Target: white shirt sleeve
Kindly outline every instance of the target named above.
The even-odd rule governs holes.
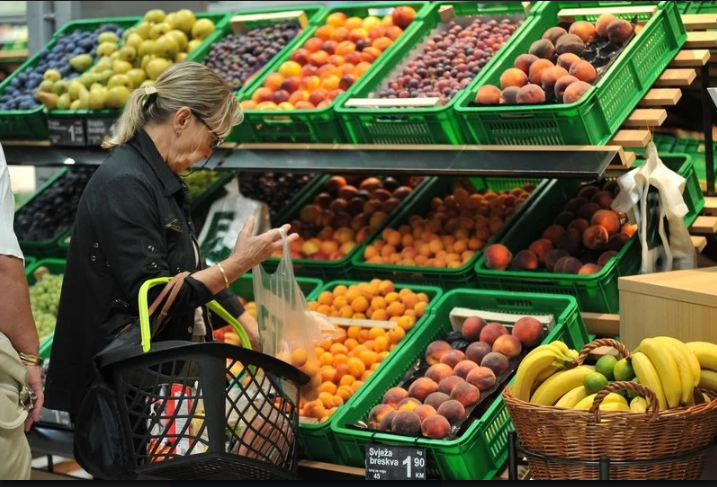
[[[14,222],[14,211],[15,205],[12,191],[9,171],[1,144],[0,147],[0,255],[4,255],[13,256],[25,260],[13,228]]]

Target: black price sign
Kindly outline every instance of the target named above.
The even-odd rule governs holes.
[[[69,146],[86,146],[84,122],[82,119],[68,118],[49,118],[48,123],[49,137],[52,145]]]
[[[382,445],[371,444],[366,446],[366,463],[365,467],[367,480],[426,480],[426,450],[418,448],[410,448]]]
[[[88,118],[86,121],[87,143],[88,146],[100,146],[104,140],[106,136],[111,135],[111,130],[115,120],[112,118]]]

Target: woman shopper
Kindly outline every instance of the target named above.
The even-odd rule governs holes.
[[[118,123],[117,134],[104,143],[112,151],[90,180],[81,199],[72,236],[63,286],[46,389],[48,407],[76,414],[93,377],[93,357],[110,342],[118,330],[138,318],[138,292],[145,280],[190,272],[172,306],[166,323],[154,340],[211,340],[212,330],[203,304],[215,299],[239,320],[257,346],[258,332],[256,323],[227,288],[230,284],[283,246],[279,229],[252,237],[254,218],[247,220],[231,257],[206,269],[201,257],[189,211],[190,203],[186,186],[178,176],[203,158],[208,158],[242,117],[234,94],[211,69],[193,62],[172,64],[152,85],[137,89],[132,94]],[[150,303],[161,290],[156,287],[150,294]],[[299,237],[291,234],[290,241]]]

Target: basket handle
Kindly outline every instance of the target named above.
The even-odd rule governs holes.
[[[621,343],[613,339],[598,339],[587,344],[580,352],[577,361],[579,365],[582,365],[589,354],[594,350],[601,347],[608,346],[612,347],[618,350],[618,351],[623,358],[628,358],[630,355],[630,350]]]
[[[630,391],[644,396],[648,402],[648,406],[645,413],[650,421],[657,419],[659,403],[656,396],[650,388],[638,383],[629,381],[621,381],[610,384],[597,393],[589,413],[594,416],[595,423],[601,422],[601,412],[599,408],[605,398],[609,394],[616,391],[623,390]]]
[[[152,331],[150,325],[150,308],[148,302],[148,293],[151,288],[160,285],[166,285],[175,279],[173,278],[165,277],[148,280],[141,286],[138,299],[139,303],[139,319],[141,338],[141,345],[144,353],[150,352],[151,346]],[[207,302],[207,308],[211,310],[233,327],[239,337],[244,348],[251,348],[251,344],[248,336],[246,332],[238,321],[216,301]],[[157,299],[161,301],[170,291],[175,290],[178,292],[180,285],[173,288],[167,287]],[[153,305],[152,312],[157,306]]]

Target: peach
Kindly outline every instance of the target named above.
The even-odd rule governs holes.
[[[436,414],[425,418],[421,425],[421,429],[423,436],[434,439],[443,439],[449,436],[451,429],[450,423],[448,421],[444,416]]]
[[[496,244],[489,246],[485,253],[485,263],[487,268],[495,270],[505,270],[510,266],[513,257],[512,254],[508,248],[500,244]]]
[[[545,91],[539,86],[535,84],[530,84],[520,88],[516,96],[516,100],[518,104],[537,104],[545,102]],[[545,70],[544,69],[543,74],[549,70],[553,68],[549,68]]]
[[[496,377],[491,369],[484,367],[478,367],[470,372],[466,378],[466,382],[478,388],[482,392],[492,388],[496,383]]]
[[[576,77],[569,75],[564,76],[557,80],[554,87],[554,92],[558,100],[562,99],[565,91],[569,85],[579,80]]]
[[[439,363],[432,366],[425,372],[425,377],[432,380],[437,384],[441,382],[444,379],[452,375],[453,371],[452,367],[443,363]]]
[[[385,414],[382,419],[379,425],[378,429],[381,431],[391,431],[391,424],[393,420],[398,413],[395,409]]]
[[[564,28],[560,27],[552,27],[545,31],[542,38],[550,41],[554,45],[556,44],[560,37],[568,33]]]
[[[391,430],[393,433],[411,436],[418,436],[421,432],[421,422],[419,417],[414,411],[403,411],[405,412],[400,412],[391,420]]]
[[[589,203],[582,206],[578,211],[578,217],[582,218],[590,222],[596,213],[601,210],[600,206],[594,203]]]
[[[482,328],[487,324],[482,318],[478,317],[468,317],[463,323],[461,329],[462,336],[469,341],[477,341],[479,338]]]
[[[511,105],[513,104],[517,104],[517,95],[521,89],[515,86],[511,86],[504,89],[501,93],[501,97],[500,104],[507,104]],[[477,209],[478,207],[474,208]]]
[[[554,273],[563,274],[577,274],[583,265],[581,261],[573,257],[563,257],[556,262],[553,271]]]
[[[475,386],[468,382],[463,382],[465,383],[458,384],[453,390],[450,395],[451,399],[457,401],[466,408],[474,405],[481,399],[480,390]],[[471,372],[478,370],[478,367]]]
[[[595,26],[591,22],[583,21],[577,21],[570,25],[569,33],[575,35],[581,39],[585,44],[589,44],[595,41],[598,34]]]
[[[557,244],[560,238],[565,232],[565,228],[559,225],[551,225],[542,233],[542,238],[546,239],[550,241],[554,244]]]
[[[568,228],[570,223],[575,219],[575,214],[566,211],[559,214],[554,220],[553,224],[558,225],[564,228]]]
[[[403,400],[398,404],[396,409],[400,412],[405,411],[413,411],[423,403],[417,399],[409,397]]]
[[[461,351],[457,349],[454,349],[444,355],[441,359],[441,364],[445,364],[453,369],[460,362],[466,359],[466,355]]]
[[[463,379],[465,379],[469,372],[474,368],[478,367],[478,364],[470,360],[465,360],[458,363],[454,369],[453,374]]]
[[[626,223],[622,226],[620,234],[627,236],[628,238],[632,238],[638,230],[638,226],[636,224],[630,223]]]
[[[611,207],[613,200],[613,192],[603,190],[593,196],[592,202],[604,209],[608,209]]]
[[[617,234],[620,230],[620,223],[619,219],[614,211],[610,210],[598,210],[593,216],[591,221],[592,225],[599,225],[606,229],[609,235]]]
[[[368,420],[368,426],[373,429],[379,429],[381,422],[385,416],[389,413],[394,411],[394,408],[386,404],[379,404],[373,408],[370,412]]]
[[[563,102],[566,104],[574,103],[580,100],[591,87],[591,85],[583,81],[578,81],[569,85],[565,91],[563,95]]]
[[[523,71],[527,75],[531,66],[533,62],[537,61],[539,59],[537,56],[530,54],[520,54],[514,62],[514,67]]]
[[[477,92],[475,100],[477,104],[486,105],[496,105],[500,103],[502,92],[498,87],[491,85],[484,85],[479,88]]]
[[[553,91],[556,83],[558,79],[569,74],[568,71],[563,68],[558,66],[555,66],[544,70],[541,76],[541,84],[544,90],[549,91]]]
[[[581,54],[585,47],[585,45],[581,38],[573,34],[566,34],[559,39],[555,47],[555,49],[559,55],[569,52],[577,55]]]
[[[570,229],[562,235],[558,242],[557,248],[565,251],[572,255],[575,255],[579,253],[581,249],[581,237],[582,233],[576,229]]]
[[[538,85],[541,83],[541,77],[544,70],[545,70],[555,66],[550,60],[546,59],[539,59],[532,63],[529,69],[529,79],[531,83]]]
[[[480,341],[484,342],[492,347],[497,338],[509,334],[508,330],[502,325],[498,323],[488,323],[484,328],[481,333],[480,337]]]
[[[436,394],[450,395],[454,387],[463,382],[465,380],[457,376],[450,376],[442,381],[439,385],[439,390]],[[428,401],[433,395],[426,399]],[[448,400],[448,397],[446,396],[445,400]]]
[[[501,74],[500,79],[500,84],[502,89],[511,86],[521,87],[527,84],[528,80],[528,76],[521,70],[517,68],[509,68]]]
[[[461,402],[451,399],[442,404],[437,410],[437,414],[444,417],[449,423],[453,424],[464,420],[466,416],[465,408]]]
[[[590,202],[588,198],[578,196],[574,198],[570,199],[566,205],[565,210],[572,213],[577,215],[581,207]]]
[[[404,389],[400,387],[393,387],[386,392],[383,397],[382,403],[396,408],[399,403],[404,399],[408,398],[408,392]]]
[[[544,263],[546,255],[552,250],[554,249],[554,245],[552,241],[545,239],[541,238],[541,239],[534,241],[530,246],[528,250],[532,252],[537,256],[540,263]]]
[[[539,58],[546,59],[552,59],[555,52],[555,47],[553,43],[549,40],[545,39],[540,39],[540,40],[533,42],[529,50],[529,53]]]
[[[597,78],[597,72],[591,63],[587,61],[582,60],[573,64],[570,69],[569,74],[573,76],[579,80],[590,84],[594,83]]]
[[[545,267],[548,272],[554,272],[555,267],[558,261],[565,257],[569,257],[570,255],[569,253],[563,250],[559,249],[554,249],[547,254],[545,260]]]
[[[496,376],[500,376],[503,373],[508,370],[509,366],[508,359],[507,357],[500,353],[495,352],[491,352],[484,358],[480,365],[483,367],[486,367],[492,370]]]
[[[586,264],[579,270],[578,274],[581,275],[587,275],[596,274],[602,270],[602,266],[596,265],[597,264],[588,263],[590,264]]]
[[[593,185],[586,185],[581,188],[578,193],[578,197],[585,198],[591,200],[595,195],[601,191],[600,187]]]
[[[600,255],[598,259],[597,264],[602,267],[604,267],[613,257],[617,256],[618,252],[613,250],[609,251],[607,251]]]
[[[492,347],[492,352],[501,353],[509,359],[514,358],[520,355],[522,351],[522,346],[519,340],[515,337],[511,335],[505,335],[497,338]]]
[[[597,20],[595,24],[596,30],[598,35],[603,38],[607,38],[607,29],[610,24],[617,18],[611,14],[602,14]]]
[[[409,396],[423,402],[427,396],[437,391],[439,385],[434,381],[428,378],[424,377],[425,378],[420,378],[413,382],[409,388]]]
[[[492,346],[484,342],[474,342],[469,345],[466,350],[466,355],[467,359],[476,363],[479,364],[486,355],[492,351]]]
[[[570,52],[565,53],[560,55],[557,59],[557,65],[569,71],[572,65],[577,62],[582,60],[581,58],[575,54]]]
[[[535,254],[529,250],[522,250],[517,254],[513,260],[511,268],[515,270],[536,270],[539,266],[539,260],[536,254]]]
[[[429,405],[422,405],[418,407],[412,412],[417,414],[422,422],[429,417],[436,415],[437,413],[435,408]]]
[[[409,6],[400,6],[395,8],[391,14],[391,19],[394,25],[402,29],[406,29],[416,17],[416,10]]]
[[[543,340],[543,326],[539,321],[531,317],[524,317],[515,322],[512,331],[512,336],[518,339],[522,346],[527,348],[538,345]]]
[[[607,246],[607,250],[620,251],[624,246],[630,239],[630,238],[625,235],[621,233],[611,236]]]
[[[606,30],[608,40],[614,44],[621,44],[627,41],[633,33],[633,28],[631,23],[622,19],[614,19],[608,26]]]

